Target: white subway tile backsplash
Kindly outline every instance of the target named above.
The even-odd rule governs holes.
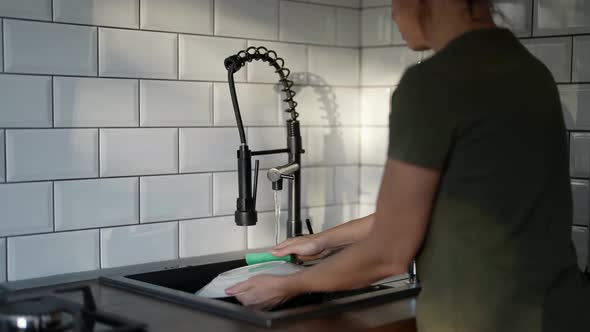
[[[55,229],[59,231],[114,226],[139,223],[139,180],[135,178],[122,178],[118,179],[108,179],[73,181],[62,181],[54,183],[55,205]]]
[[[279,0],[215,0],[215,35],[274,40],[278,39],[278,18]]]
[[[360,46],[360,14],[358,10],[352,9],[341,8],[337,8],[337,21],[336,44],[339,46],[356,47]]]
[[[387,159],[387,155],[389,140],[389,128],[385,127],[382,128],[378,127],[364,127],[362,130],[361,161],[362,165],[372,165],[383,166]]]
[[[375,213],[376,211],[376,205],[372,204],[361,204],[360,207],[359,214],[359,218],[365,217]]]
[[[92,76],[97,74],[97,52],[96,48],[97,28],[93,27],[37,22],[4,19],[4,68],[6,72],[53,74]]]
[[[39,129],[35,130],[6,130],[6,149],[7,181],[24,181],[94,177],[98,176],[98,131],[94,129]]]
[[[179,75],[180,79],[208,80],[217,81],[227,81],[227,71],[224,66],[224,59],[241,51],[246,49],[247,45],[246,40],[226,38],[197,36],[180,35],[179,40]],[[233,76],[237,82],[246,81],[246,73],[248,68],[243,68]]]
[[[139,0],[53,0],[53,11],[54,21],[95,25],[131,28],[139,28]]]
[[[140,93],[141,97],[141,106],[140,110],[141,126],[210,126],[212,122],[213,102],[212,98],[213,90],[213,84],[208,82],[186,82],[142,80]]]
[[[378,8],[362,9],[361,16],[361,34],[362,46],[382,46],[389,45],[393,43],[392,33],[394,24],[392,18],[390,7],[382,7]]]
[[[361,191],[360,202],[363,204],[376,204],[379,190],[383,173],[383,167],[378,167],[362,166],[361,169]]]
[[[132,127],[138,125],[139,117],[138,80],[109,79],[89,78],[54,77],[54,123],[56,127]]]
[[[572,37],[565,37],[563,38],[548,38],[523,40],[522,42],[529,51],[546,65],[553,75],[556,82],[570,82],[571,78],[572,56],[571,58],[572,46]]]
[[[133,129],[100,129],[100,155],[101,159],[100,172],[100,176],[124,176],[177,173],[178,169],[178,129],[170,128],[137,128]]]
[[[50,21],[52,18],[51,0],[0,0],[0,16],[5,17],[10,17],[41,20],[46,20]]]
[[[573,206],[573,214],[574,218],[573,223],[575,225],[582,225],[587,226],[589,223],[590,215],[589,204],[590,206],[589,185],[588,181],[578,180],[572,180],[571,183],[572,188]]]
[[[361,70],[361,85],[366,86],[387,86],[396,85],[399,81],[407,68],[421,60],[421,53],[413,51],[404,46],[399,47],[375,48],[363,49],[361,59],[362,59]]]
[[[7,280],[6,273],[7,258],[6,255],[6,240],[4,239],[0,239],[0,284],[6,281]]]
[[[249,128],[247,134],[248,144],[251,150],[256,151],[279,149],[283,149],[286,148],[286,130],[283,126],[279,128]],[[288,160],[287,154],[279,154],[277,155],[270,155],[253,157],[253,160],[258,159],[260,160],[260,168],[270,168],[287,164]],[[236,144],[236,149],[239,147]],[[235,129],[237,136],[237,129]],[[235,152],[233,155],[235,159]]]
[[[579,177],[588,178],[590,174],[590,133],[572,133],[570,139],[570,175],[573,177]]]
[[[303,84],[307,83],[308,62],[307,51],[307,46],[305,45],[263,41],[249,40],[247,47],[265,47],[269,50],[273,50],[281,58],[285,59],[285,67],[289,69],[291,74],[288,78],[298,84]],[[280,78],[273,67],[269,66],[268,62],[257,61],[248,64],[247,71],[249,82],[264,83],[272,83],[277,84]]]
[[[99,230],[94,230],[47,234],[8,238],[8,281],[12,281],[42,277],[53,275],[89,271],[99,269]]]
[[[337,31],[336,9],[331,7],[308,4],[286,1],[281,1],[280,6],[280,22],[279,39],[285,41],[332,45],[336,44],[336,29]]]
[[[361,0],[361,6],[362,8],[366,8],[373,7],[390,5],[392,1],[388,0]]]
[[[585,270],[588,264],[588,240],[589,242],[588,228],[584,227],[578,227],[574,226],[572,230],[572,241],[576,250],[578,258],[578,264],[579,268],[583,271]]]
[[[330,126],[353,125],[358,125],[360,116],[359,105],[360,107],[360,90],[357,88],[324,86],[306,86],[295,90],[297,94],[294,99],[299,103],[297,110],[301,116],[299,119],[302,125],[317,125]],[[286,108],[286,104],[283,104],[282,110]],[[289,115],[285,113],[285,117]]]
[[[361,0],[308,0],[307,2],[313,3],[330,5],[335,6],[341,6],[355,8],[359,8]]]
[[[536,0],[534,11],[534,35],[536,36],[581,33],[585,33],[590,31],[590,4],[585,1],[571,0]]]
[[[177,78],[178,57],[177,50],[178,39],[177,34],[104,28],[100,28],[99,35],[99,76],[173,79]]]
[[[359,86],[359,49],[339,48],[315,46],[309,46],[309,71],[318,77],[315,78],[310,75],[308,79],[310,84],[325,85],[334,85],[355,86]]]
[[[196,220],[181,221],[179,225],[180,239],[180,258],[209,255],[244,250],[246,249],[246,228],[237,226],[234,220],[234,216],[225,217]]]
[[[359,212],[359,207],[356,205],[337,205],[339,206],[321,207],[316,207],[308,209],[309,218],[311,219],[315,234],[343,224],[347,222],[358,218]]]
[[[188,219],[211,216],[212,199],[211,195],[212,189],[212,174],[189,174],[186,175],[142,177],[140,181],[141,195],[140,194],[141,218],[142,223],[183,219]]]
[[[0,100],[2,100],[2,110],[0,113],[0,127],[6,128],[17,127],[25,128],[44,127],[52,127],[52,110],[51,106],[52,100],[52,86],[51,77],[45,76],[19,75],[0,75]]]
[[[203,34],[213,34],[213,0],[169,0],[165,1],[157,0],[142,0],[141,5],[141,29],[162,30],[176,32]]]
[[[334,169],[327,167],[313,167],[311,168],[303,168],[302,173],[303,178],[302,185],[302,206],[306,207],[315,206],[331,205],[335,203],[334,186]]]
[[[307,165],[343,165],[358,164],[359,160],[360,138],[360,132],[358,128],[340,127],[314,127],[306,129],[306,133],[305,142],[304,142],[306,153],[303,157]]]
[[[392,89],[390,88],[361,88],[361,123],[364,125],[369,125],[388,126],[389,122],[390,104]]]
[[[508,28],[514,32],[517,37],[526,37],[531,36],[532,4],[533,0],[500,0],[494,2],[498,14],[494,17],[497,24],[500,26]]]
[[[590,130],[590,85],[560,85],[558,87],[560,94],[565,123],[568,129],[573,130]]]
[[[573,73],[572,78],[574,82],[590,82],[590,37],[586,36],[580,37],[574,37],[573,52]]]
[[[236,93],[238,97],[242,119],[245,126],[272,126],[280,125],[279,114],[283,110],[279,110],[279,97],[278,95],[280,91],[276,85],[264,84],[236,84]],[[236,120],[228,83],[214,83],[214,122],[215,126],[236,126]]]
[[[238,176],[236,172],[213,173],[213,215],[217,216],[222,215],[233,215],[236,209],[236,200],[238,196]]]
[[[335,183],[335,204],[351,204],[359,202],[360,188],[360,168],[357,166],[347,166],[345,167],[337,167],[334,169]]]
[[[258,221],[255,226],[247,227],[247,249],[251,250],[254,249],[259,249],[273,246],[277,244],[276,239],[276,221],[274,212],[267,213],[258,213]],[[287,218],[285,214],[282,214],[279,235],[279,242],[280,242],[286,239]]]
[[[0,237],[6,236],[48,232],[53,231],[53,198],[52,185],[49,181],[39,183],[7,184],[0,185],[0,221]]]
[[[178,222],[170,222],[166,223],[150,224],[143,225],[101,229],[101,242],[100,251],[102,268],[111,268],[129,265],[134,265],[160,261],[174,260],[178,258]]]
[[[180,128],[180,173],[195,172],[228,171],[237,169],[237,162],[236,151],[239,149],[240,141],[237,128]]]

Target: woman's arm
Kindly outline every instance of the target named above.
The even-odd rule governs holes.
[[[284,277],[260,276],[234,286],[227,291],[229,295],[234,295],[245,305],[261,308],[269,308],[280,303],[293,296],[304,292],[344,290],[365,286],[388,276],[404,273],[421,245],[425,234],[440,176],[440,171],[429,169],[391,159],[387,162],[380,190],[377,208],[372,227],[368,237],[320,263],[292,276]]]
[[[374,220],[374,214],[362,218],[354,220],[314,235],[292,238],[285,241],[273,248],[272,254],[276,256],[283,256],[295,253],[300,260],[311,260],[324,257],[334,251],[333,249],[344,247],[362,240],[368,237],[373,226]]]
[[[434,197],[439,183],[440,172],[393,160],[388,160],[380,189],[374,225],[368,237],[338,254],[292,277],[300,292],[344,290],[368,285],[383,278],[404,273],[408,267],[422,243],[426,231]]]

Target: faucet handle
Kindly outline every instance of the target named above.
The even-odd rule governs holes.
[[[256,207],[257,195],[258,180],[259,174],[259,170],[260,162],[259,160],[255,160],[255,170],[253,188],[253,192],[252,196],[253,198],[254,208]]]

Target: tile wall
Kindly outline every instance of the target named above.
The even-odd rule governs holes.
[[[499,24],[510,28],[528,49],[548,66],[559,85],[570,142],[571,183],[574,197],[574,222],[572,237],[579,255],[579,266],[585,268],[588,261],[588,225],[589,221],[590,131],[590,2],[571,0],[496,0],[495,4],[501,14],[496,17]],[[394,23],[389,20],[391,9],[389,0],[364,0],[361,12],[361,132],[361,214],[373,212],[377,186],[381,176],[387,141],[388,101],[404,69],[420,60],[420,54],[408,50]]]
[[[274,244],[274,198],[263,169],[287,162],[285,156],[263,158],[259,190],[260,224],[248,229],[235,226],[232,218],[237,194],[236,152],[239,142],[222,60],[249,46],[265,46],[278,52],[294,75],[306,149],[303,190],[304,216],[311,216],[317,230],[333,226],[358,216],[361,148],[360,104],[360,0],[333,1],[239,0],[0,0],[0,282],[33,278],[264,247]],[[252,63],[235,76],[249,144],[255,150],[285,147],[284,111],[276,85],[278,77],[266,64]]]
[[[263,247],[274,244],[273,194],[268,183],[260,182],[258,226],[246,229],[232,225],[237,187],[235,153],[238,142],[222,59],[249,46],[265,45],[284,57],[295,81],[306,151],[303,193],[304,215],[311,217],[316,230],[329,228],[356,217],[372,213],[386,155],[389,99],[405,68],[429,55],[408,50],[390,17],[389,0],[0,0],[0,273],[2,282]],[[497,19],[516,33],[527,47],[549,66],[560,85],[571,142],[572,182],[575,204],[575,225],[572,235],[581,254],[587,253],[590,155],[590,90],[585,84],[590,82],[590,6],[570,0],[499,0],[498,5],[504,15]],[[275,74],[264,64],[254,62],[235,75],[249,144],[255,149],[281,148],[285,137],[283,107],[277,93]],[[285,157],[263,157],[260,181],[264,180],[264,169],[285,162]]]

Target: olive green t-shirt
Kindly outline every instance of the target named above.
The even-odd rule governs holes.
[[[389,158],[441,171],[441,179],[433,207],[428,231],[417,260],[422,289],[418,302],[417,319],[420,332],[523,332],[590,331],[590,287],[576,265],[576,255],[571,241],[572,203],[569,175],[567,139],[557,87],[548,69],[522,46],[509,30],[502,29],[484,29],[470,32],[454,40],[429,59],[408,69],[393,96],[390,123]]]

